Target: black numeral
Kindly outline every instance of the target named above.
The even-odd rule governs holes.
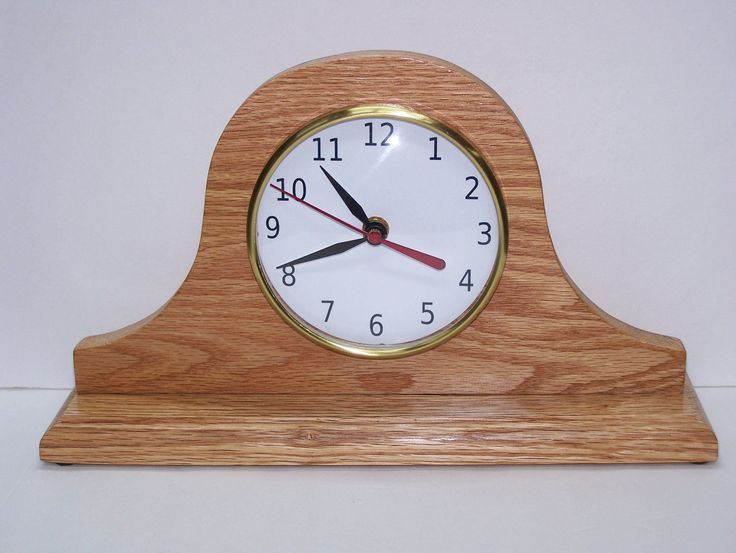
[[[273,232],[273,234],[267,234],[267,237],[270,239],[276,238],[280,231],[280,226],[277,217],[273,216],[267,217],[265,225],[268,230]]]
[[[384,122],[380,124],[380,128],[387,128],[388,132],[385,137],[380,144],[382,146],[390,146],[389,139],[392,135],[394,131],[394,128],[392,124],[388,122]],[[374,142],[373,135],[373,123],[368,121],[365,125],[368,129],[368,142],[365,143],[366,146],[377,146],[378,144]]]
[[[292,194],[296,197],[302,200],[306,197],[306,184],[303,178],[296,178],[292,184]]]
[[[466,287],[466,288],[469,293],[474,285],[471,280],[471,270],[469,269],[467,270],[466,270],[463,276],[459,282],[459,286],[462,287]]]
[[[436,137],[431,137],[430,136],[429,141],[433,143],[433,155],[428,159],[433,160],[439,160],[443,159],[438,155],[438,138]]]
[[[338,138],[335,137],[328,140],[333,146],[333,155],[330,159],[330,161],[342,161],[342,159],[338,154]],[[315,161],[325,161],[325,159],[322,155],[321,137],[315,137],[312,141],[316,143],[317,155],[312,159]]]
[[[422,314],[428,314],[428,320],[420,320],[421,324],[426,325],[431,324],[434,320],[434,314],[432,310],[428,309],[428,307],[432,306],[434,302],[422,302]]]
[[[491,224],[487,222],[479,222],[478,224],[481,228],[486,227],[486,229],[481,231],[482,235],[487,237],[487,240],[483,241],[476,242],[480,245],[488,245],[491,241]]]
[[[296,178],[292,183],[292,195],[302,200],[306,197],[306,184],[303,178]],[[279,201],[287,201],[290,199],[285,193],[285,178],[279,178],[275,180],[279,185],[281,192],[280,197],[276,199]]]
[[[472,176],[468,176],[470,177],[466,177],[466,181],[473,182],[472,188],[468,192],[465,197],[465,199],[472,200],[479,200],[478,196],[473,195],[478,186],[479,182],[477,177]]]
[[[286,265],[282,267],[283,274],[282,283],[286,286],[293,286],[295,283],[295,277],[294,275],[295,271],[295,267],[292,265]]]
[[[329,319],[334,305],[334,300],[321,300],[322,305],[323,304],[327,304],[328,305],[326,314],[324,320],[324,322],[328,322]]]
[[[285,188],[285,179],[283,178],[278,178],[280,179],[276,179],[279,184],[281,192],[281,193],[277,201],[287,201],[290,199],[284,194]]]
[[[373,124],[372,122],[368,122],[363,125],[368,128],[368,142],[365,143],[365,146],[377,146],[377,143],[373,141]]]
[[[325,161],[325,157],[322,157],[321,150],[321,138],[317,137],[313,138],[313,142],[315,142],[317,146],[317,153],[316,157],[312,158],[316,161]]]
[[[330,141],[334,146],[334,154],[332,158],[331,157],[331,161],[342,161],[342,159],[338,154],[338,140],[335,136],[335,138],[331,138]]]
[[[370,331],[373,336],[380,336],[383,332],[384,329],[382,323],[378,319],[382,318],[382,314],[378,313],[372,316],[370,320]]]

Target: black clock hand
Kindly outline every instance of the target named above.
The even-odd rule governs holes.
[[[368,217],[362,207],[334,178],[324,167],[320,165],[320,168],[328,179],[335,190],[353,215],[365,225],[369,223]]]
[[[365,236],[361,238],[338,243],[329,246],[312,253],[283,264],[275,268],[277,269],[281,269],[288,266],[292,266],[303,263],[343,253],[367,241],[367,237]]]

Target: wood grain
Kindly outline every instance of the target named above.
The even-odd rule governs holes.
[[[41,442],[42,459],[59,463],[200,465],[219,464],[507,464],[574,463],[706,462],[716,460],[717,445],[688,382],[684,393],[618,394],[479,396],[354,395],[350,396],[216,395],[148,395],[92,394],[74,395],[60,420]]]
[[[121,331],[84,340],[73,353],[78,393],[260,393],[333,394],[357,393],[454,394],[645,392],[682,389],[686,354],[680,341],[639,331],[606,315],[575,289],[558,263],[547,229],[540,178],[534,154],[524,130],[503,100],[477,78],[446,62],[416,54],[379,52],[346,55],[320,60],[288,70],[262,85],[237,111],[225,129],[214,152],[208,178],[201,243],[192,270],[176,295],[157,314]],[[485,312],[459,336],[433,351],[401,360],[360,360],[337,355],[313,344],[284,324],[268,305],[252,275],[245,239],[246,214],[254,182],[276,148],[297,130],[317,117],[345,108],[374,103],[395,104],[427,114],[458,130],[485,156],[498,181],[506,203],[509,222],[509,253],[501,283]]]
[[[538,167],[528,138],[508,106],[486,84],[454,65],[418,54],[375,52],[331,57],[290,69],[264,84],[235,112],[216,146],[208,177],[201,242],[193,267],[180,289],[162,308],[145,319],[115,332],[82,340],[74,352],[77,389],[41,441],[40,452],[43,460],[64,463],[178,464],[410,464],[674,462],[716,460],[718,444],[685,374],[685,350],[679,340],[638,330],[612,318],[586,298],[565,273],[556,256],[548,233]],[[246,240],[246,215],[252,191],[261,170],[280,144],[309,122],[328,113],[365,104],[393,104],[423,113],[459,131],[485,158],[500,186],[508,217],[508,257],[502,279],[488,307],[457,337],[429,352],[397,360],[356,359],[322,349],[288,327],[267,304],[250,269]]]

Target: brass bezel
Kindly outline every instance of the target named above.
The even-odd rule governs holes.
[[[364,105],[337,111],[316,119],[293,134],[277,149],[266,164],[254,187],[248,211],[246,232],[250,263],[259,286],[270,305],[283,320],[301,334],[326,349],[355,357],[389,359],[404,357],[430,350],[451,339],[471,324],[489,302],[500,281],[506,261],[508,245],[508,221],[501,191],[491,169],[477,150],[459,133],[438,120],[400,106],[378,105]],[[421,339],[393,346],[370,346],[339,339],[311,326],[283,303],[277,292],[273,290],[259,263],[256,239],[257,214],[263,192],[274,171],[285,157],[300,143],[314,134],[337,123],[368,117],[402,120],[417,124],[430,129],[447,139],[468,156],[486,183],[493,198],[499,224],[498,233],[499,237],[498,254],[490,275],[482,292],[471,306],[449,325]]]

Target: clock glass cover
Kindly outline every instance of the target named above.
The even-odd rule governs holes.
[[[430,349],[455,335],[471,322],[487,304],[501,276],[506,253],[506,225],[501,196],[490,169],[461,135],[435,120],[412,111],[386,106],[365,106],[331,114],[306,126],[283,144],[266,165],[252,194],[248,223],[250,259],[256,278],[270,303],[290,325],[324,347],[344,353],[368,357],[398,357]]]

